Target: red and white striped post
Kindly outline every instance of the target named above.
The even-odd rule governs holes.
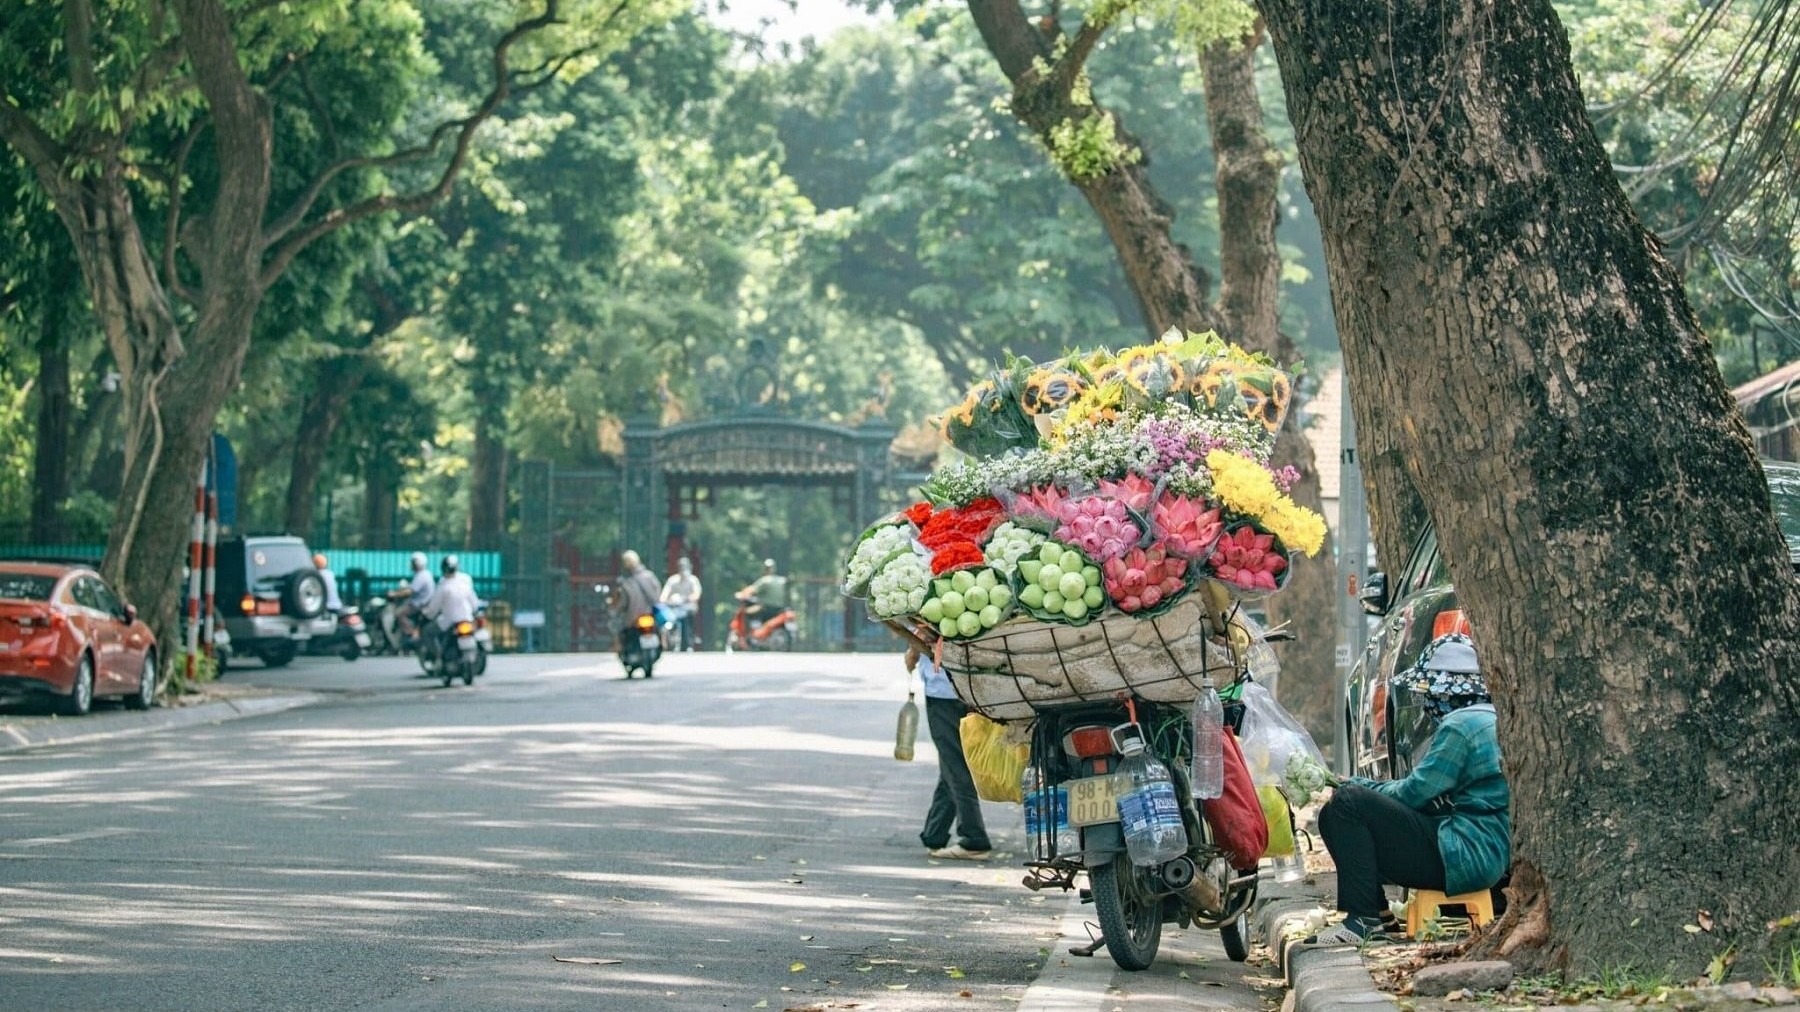
[[[196,488],[195,509],[190,527],[190,549],[187,612],[188,618],[185,640],[186,647],[185,676],[190,685],[194,678],[200,628],[199,620],[202,580],[202,565],[206,495],[206,479],[204,469]]]
[[[207,494],[204,543],[203,580],[203,646],[206,656],[213,657],[216,622],[215,588],[216,584],[216,551],[219,529],[218,496],[216,491]]]

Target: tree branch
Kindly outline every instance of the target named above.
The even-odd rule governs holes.
[[[9,94],[0,93],[0,140],[4,140],[30,165],[47,191],[54,197],[61,197],[65,189],[60,185],[66,156],[64,148],[19,107]]]
[[[185,174],[185,166],[192,149],[205,125],[204,119],[193,124],[178,146],[172,167],[166,178],[170,193],[170,203],[165,223],[162,258],[165,287],[176,297],[193,305],[197,301],[195,295],[180,279],[177,264],[177,249],[184,191],[182,184]]]
[[[222,271],[235,271],[240,245],[235,237],[257,235],[267,208],[272,154],[272,125],[266,99],[252,85],[241,64],[231,19],[219,0],[175,0],[183,47],[194,72],[195,80],[210,109],[219,177],[208,225],[215,240],[234,236],[230,241],[209,241],[199,252],[202,259]]]
[[[981,35],[1008,78],[1015,86],[1034,71],[1037,59],[1049,60],[1052,53],[1044,36],[1032,28],[1017,0],[972,0],[968,7]]]
[[[70,82],[76,92],[90,94],[98,89],[93,57],[92,38],[94,27],[94,13],[90,0],[64,0],[64,45],[69,65]]]
[[[1067,94],[1082,71],[1086,61],[1111,23],[1110,19],[1096,20],[1090,17],[1084,20],[1073,41],[1057,64],[1055,76],[1061,94]]]
[[[455,129],[456,139],[450,160],[432,187],[406,195],[384,194],[330,212],[304,228],[292,232],[305,212],[295,218],[293,208],[282,218],[288,230],[284,238],[264,239],[264,248],[272,250],[260,276],[265,287],[281,276],[298,253],[321,237],[357,221],[388,212],[417,213],[443,200],[452,191],[454,183],[467,161],[477,129],[495,114],[514,87],[509,64],[510,51],[522,38],[558,22],[558,0],[547,0],[543,14],[517,24],[497,42],[492,57],[494,84],[476,111],[464,119],[440,125],[433,133],[433,141],[449,129]],[[318,180],[307,190],[313,201],[324,183]],[[622,0],[609,17],[608,22],[627,7],[631,0]],[[321,176],[339,174],[351,165],[341,163]],[[385,159],[364,159],[365,164],[378,164],[396,156]]]

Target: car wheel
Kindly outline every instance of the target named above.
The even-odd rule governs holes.
[[[91,655],[83,653],[80,660],[71,690],[62,700],[61,711],[64,715],[75,716],[87,715],[90,711],[93,703],[94,671]]]
[[[301,570],[290,574],[287,579],[282,594],[282,606],[289,615],[301,619],[312,619],[322,614],[325,609],[326,598],[323,580],[317,572],[312,570]]]
[[[125,700],[127,707],[137,710],[147,710],[154,705],[157,681],[157,666],[154,654],[147,651],[140,674],[140,681],[137,691]]]
[[[293,643],[287,642],[265,648],[260,655],[262,662],[266,668],[278,668],[286,666],[293,661],[296,655],[297,649]]]

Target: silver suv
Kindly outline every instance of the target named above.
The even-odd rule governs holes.
[[[216,604],[230,638],[230,653],[236,656],[255,655],[268,667],[280,667],[291,662],[305,642],[314,637],[329,637],[336,631],[336,618],[327,611],[324,581],[312,563],[312,554],[301,538],[290,536],[254,536],[220,540],[217,550]]]

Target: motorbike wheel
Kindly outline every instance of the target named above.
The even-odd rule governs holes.
[[[1139,971],[1150,968],[1158,950],[1162,928],[1162,903],[1145,888],[1144,878],[1149,872],[1132,865],[1127,855],[1120,853],[1111,861],[1088,870],[1098,918],[1107,947],[1114,961],[1122,970]]]
[[[355,661],[359,659],[362,653],[362,649],[356,641],[352,640],[343,648],[341,656],[347,661]]]
[[[484,674],[486,670],[488,661],[488,653],[484,650],[478,652],[475,668],[475,675],[479,676]]]
[[[453,683],[455,676],[454,670],[447,662],[442,666],[441,675],[442,686],[446,688],[450,687]]]
[[[643,666],[644,677],[647,679],[652,678],[655,664],[655,660],[647,660]]]
[[[784,625],[769,636],[771,649],[790,653],[794,648],[795,637],[792,628]]]
[[[1227,956],[1234,962],[1244,962],[1248,957],[1250,932],[1247,909],[1238,914],[1237,918],[1220,929],[1220,937]]]
[[[462,679],[465,686],[472,686],[474,682],[476,672],[474,666],[469,663],[465,662],[460,665]]]

